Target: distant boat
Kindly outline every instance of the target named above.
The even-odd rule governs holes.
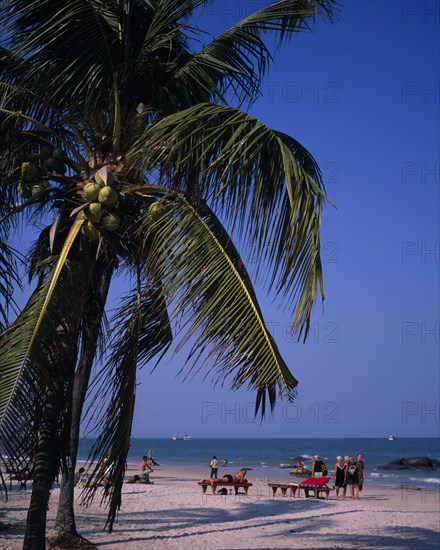
[[[397,436],[392,434],[388,436],[388,440],[391,441],[397,440]]]
[[[192,440],[192,436],[188,434],[185,434],[183,437],[178,435],[179,434],[175,434],[172,436],[172,440],[174,441],[179,440]]]

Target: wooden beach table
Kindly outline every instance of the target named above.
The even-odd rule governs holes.
[[[306,499],[309,495],[310,490],[315,493],[315,498],[319,498],[319,493],[325,493],[327,499],[328,499],[332,488],[328,487],[327,483],[333,478],[329,477],[325,477],[317,478],[311,477],[302,482],[298,484],[299,492],[302,488],[304,490]]]
[[[272,495],[274,498],[277,493],[278,489],[280,489],[281,495],[283,497],[287,496],[287,491],[290,489],[289,497],[294,497],[298,488],[298,484],[294,483],[268,483],[268,485],[272,490]]]
[[[199,480],[198,484],[202,487],[203,492],[205,495],[207,487],[212,487],[212,494],[216,494],[217,488],[220,487],[234,487],[235,495],[239,494],[238,491],[239,488],[243,488],[246,496],[248,493],[248,489],[254,484],[247,482],[224,482],[216,483],[215,485],[211,485],[211,483],[201,482]]]

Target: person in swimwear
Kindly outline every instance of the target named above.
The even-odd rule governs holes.
[[[248,470],[245,468],[243,468],[238,471],[232,474],[227,474],[217,479],[213,478],[205,479],[200,480],[199,483],[204,483],[209,484],[213,486],[224,483],[237,483],[246,481],[245,477]]]

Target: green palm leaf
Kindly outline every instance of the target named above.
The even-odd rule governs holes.
[[[0,389],[0,426],[3,425],[14,395],[40,329],[49,304],[53,295],[54,290],[66,261],[67,256],[78,232],[84,222],[83,218],[78,217],[72,226],[49,282],[43,288],[36,292],[28,307],[14,324],[0,335],[0,378],[2,382]]]
[[[187,376],[203,371],[205,378],[211,374],[217,382],[223,384],[226,379],[232,377],[231,388],[238,388],[244,385],[258,394],[257,406],[261,404],[260,397],[267,394],[273,407],[276,387],[290,399],[294,397],[294,389],[297,383],[281,356],[275,342],[266,327],[249,277],[239,255],[226,231],[210,209],[205,206],[193,206],[183,197],[170,194],[160,200],[164,208],[161,218],[152,223],[147,212],[144,222],[154,236],[149,255],[149,264],[156,277],[162,281],[164,294],[172,310],[171,318],[181,336],[176,351],[192,341],[187,359],[189,370]]]
[[[96,398],[92,405],[95,410],[104,411],[100,414],[96,424],[101,427],[99,436],[91,451],[89,459],[97,464],[83,499],[87,504],[94,498],[97,488],[107,476],[110,482],[105,488],[103,498],[109,501],[109,512],[106,525],[111,533],[121,501],[121,493],[132,426],[136,391],[136,374],[138,369],[154,358],[160,357],[169,346],[172,339],[167,312],[160,286],[152,275],[146,274],[141,282],[139,272],[137,289],[126,297],[121,303],[111,323],[115,327],[110,344],[110,354],[94,384],[97,389]],[[107,458],[105,472],[100,466],[105,455]]]
[[[272,130],[253,117],[237,109],[209,104],[201,104],[167,117],[145,130],[128,154],[128,162],[147,171],[152,170],[155,162],[161,162],[163,185],[184,194],[205,200],[225,218],[243,241],[251,244],[257,276],[264,268],[268,274],[265,279],[269,289],[273,288],[284,297],[294,313],[294,329],[307,335],[313,305],[318,287],[323,291],[320,256],[319,232],[322,212],[322,203],[326,199],[320,171],[313,157],[293,138]],[[151,155],[151,151],[158,151],[157,156]]]
[[[225,93],[230,87],[239,101],[246,98],[251,102],[260,95],[261,81],[272,58],[270,53],[261,36],[269,32],[274,34],[279,46],[297,33],[303,31],[310,30],[308,21],[319,15],[323,15],[332,21],[337,7],[337,1],[315,0],[311,1],[295,0],[282,0],[273,2],[243,19],[209,42],[204,48],[185,63],[165,86],[168,94],[175,95],[178,89],[187,90],[190,95],[194,89],[202,88],[209,92],[213,99],[224,99]]]

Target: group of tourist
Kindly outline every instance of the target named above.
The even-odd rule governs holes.
[[[335,484],[336,498],[339,498],[339,494],[341,491],[342,500],[346,498],[347,485],[350,490],[351,499],[358,499],[362,495],[363,485],[366,474],[365,465],[361,454],[358,454],[356,459],[352,456],[338,456],[334,469],[333,475]]]

